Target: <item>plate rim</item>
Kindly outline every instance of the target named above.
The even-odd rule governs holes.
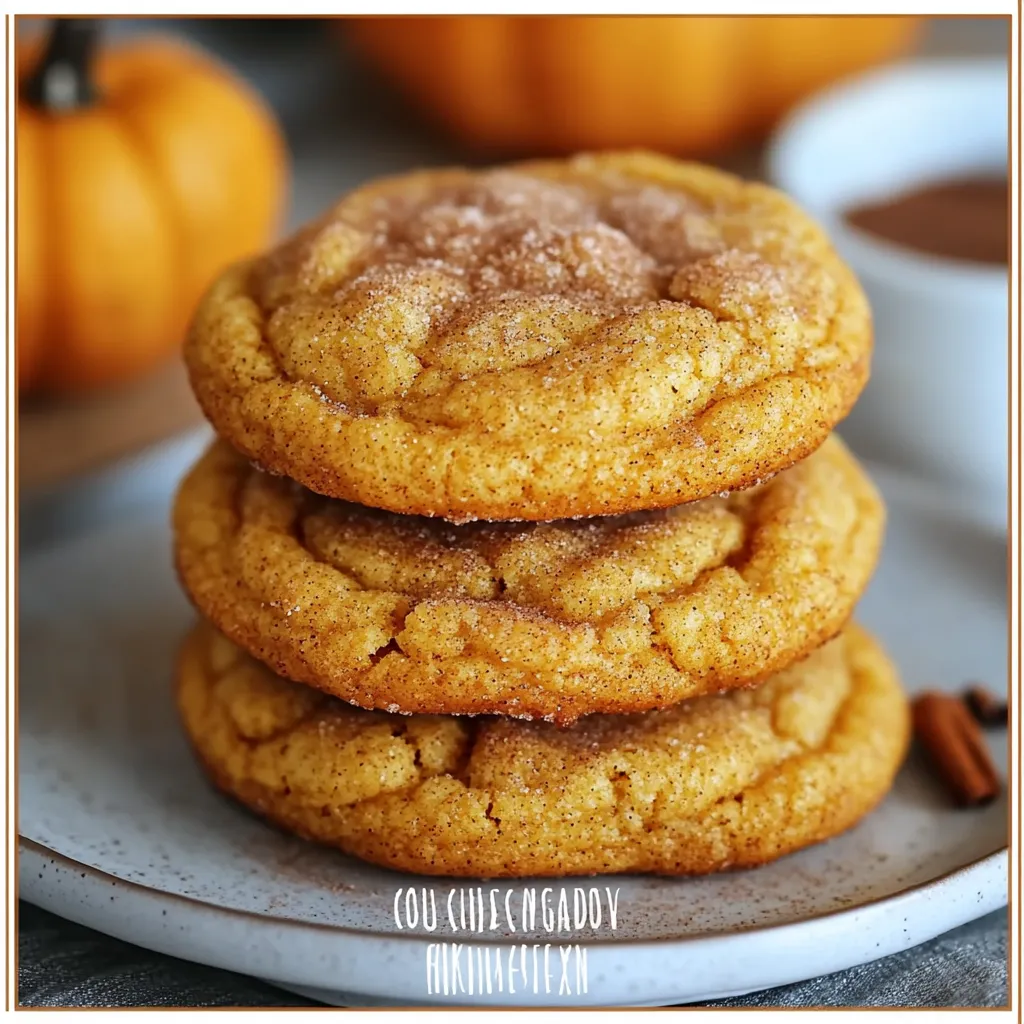
[[[860,965],[914,946],[1008,904],[1009,849],[1004,847],[943,875],[868,902],[792,922],[673,938],[579,942],[586,949],[592,976],[605,972],[606,992],[591,987],[581,999],[553,1002],[531,998],[527,990],[486,1001],[490,1006],[581,1006],[667,1005],[711,1000],[790,984]],[[362,931],[319,922],[300,922],[217,905],[124,879],[70,858],[34,841],[19,837],[18,890],[20,897],[86,927],[155,952],[251,976],[293,991],[301,987],[350,999],[355,995],[407,1005],[483,1006],[466,995],[428,1000],[395,989],[394,974],[387,967],[397,956],[425,955],[431,937]],[[305,939],[321,940],[314,948],[325,955],[361,961],[372,968],[325,985],[321,963],[312,958],[286,959],[259,949],[257,943],[181,943],[181,931],[166,930],[176,920],[164,910],[154,913],[166,901],[214,920],[192,922],[187,934],[214,933],[216,923],[239,931],[259,925],[270,944]],[[99,899],[93,905],[106,911],[110,890],[148,902],[133,912],[110,897],[112,911],[95,915],[76,912],[77,906],[90,906],[90,899],[53,901],[24,894],[22,871],[56,864]],[[716,968],[729,958],[720,954],[739,942],[760,948],[759,970],[729,982],[721,979],[702,988],[684,980],[692,963],[678,960],[688,954],[702,956]],[[772,949],[793,949],[805,932],[816,928],[879,937],[873,945],[819,943],[817,956],[771,956]],[[946,904],[959,912],[940,917],[928,911],[950,886],[968,887],[976,879],[983,884],[977,901]],[[648,981],[636,1000],[636,956],[661,953],[660,964],[673,956],[672,971],[658,973],[656,984]],[[902,917],[904,928],[875,928],[917,905],[918,911]],[[500,947],[518,945],[507,937]]]
[[[619,939],[579,941],[579,945],[594,949],[615,949],[662,946],[755,934],[761,935],[825,920],[834,921],[844,916],[885,904],[924,894],[930,890],[950,885],[956,880],[962,881],[1009,856],[1009,842],[1000,848],[935,877],[903,888],[898,891],[859,902],[851,906],[813,914],[790,921],[697,932],[685,935],[647,939]],[[279,916],[220,905],[197,897],[172,892],[141,882],[124,878],[66,855],[19,833],[19,852],[61,861],[78,872],[85,872],[95,880],[143,891],[161,898],[261,923],[356,937],[382,937],[414,945],[426,945],[433,941],[429,936],[401,934],[300,919],[284,915]],[[473,945],[506,946],[510,939],[487,939],[474,939]],[[611,879],[630,876],[566,876]],[[450,878],[452,884],[465,880]]]

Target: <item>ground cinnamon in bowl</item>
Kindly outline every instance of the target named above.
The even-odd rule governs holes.
[[[856,206],[846,212],[846,220],[855,227],[902,246],[936,256],[992,265],[1007,265],[1008,259],[1009,190],[1007,178],[993,175],[975,175],[967,177],[930,182],[879,201]]]

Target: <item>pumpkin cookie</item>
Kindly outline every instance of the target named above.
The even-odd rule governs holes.
[[[883,526],[884,508],[871,483],[839,440],[833,437],[806,460],[758,488],[665,510],[551,523],[452,523],[392,514],[320,497],[292,482],[256,470],[223,441],[215,444],[185,479],[175,505],[176,558],[181,579],[200,611],[231,639],[281,673],[364,707],[415,713],[503,713],[523,718],[544,717],[566,723],[591,712],[642,712],[703,693],[750,683],[785,667],[840,631],[874,568]]]
[[[284,828],[381,865],[431,875],[510,877],[636,872],[690,874],[757,865],[844,831],[869,811],[888,790],[908,743],[909,714],[892,666],[875,643],[856,627],[756,689],[698,698],[669,710],[631,716],[593,716],[568,729],[501,718],[405,717],[365,711],[279,678],[204,624],[187,641],[179,667],[178,701],[186,730],[211,777],[220,788]]]
[[[375,507],[460,521],[578,517],[665,507],[752,485],[813,452],[852,405],[868,378],[871,335],[865,296],[820,229],[780,193],[715,170],[651,155],[621,154],[522,164],[490,171],[427,171],[377,182],[351,193],[321,219],[273,252],[228,270],[209,291],[192,322],[185,353],[196,396],[218,433],[259,464],[323,494]]]

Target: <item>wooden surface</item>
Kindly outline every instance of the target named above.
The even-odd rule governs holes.
[[[40,491],[98,468],[114,460],[133,453],[201,422],[202,416],[191,394],[182,362],[176,358],[156,373],[130,385],[80,398],[31,399],[20,403],[17,436],[19,489],[23,492]]]

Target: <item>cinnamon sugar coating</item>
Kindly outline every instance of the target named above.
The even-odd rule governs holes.
[[[179,666],[177,699],[186,730],[210,777],[221,789],[283,828],[381,865],[422,874],[493,878],[634,872],[694,874],[758,865],[846,830],[887,793],[904,754],[909,736],[909,711],[892,666],[872,639],[855,627],[757,689],[695,699],[666,711],[629,716],[593,716],[568,729],[501,718],[407,717],[360,710],[310,688],[286,682],[203,624],[187,640]]]
[[[251,459],[320,493],[390,510],[454,520],[551,519],[665,507],[754,484],[812,452],[853,404],[868,377],[871,335],[867,305],[859,286],[818,227],[779,192],[708,168],[645,154],[617,154],[524,164],[488,171],[426,171],[374,182],[344,197],[329,213],[269,254],[228,270],[205,296],[189,333],[185,352],[196,397],[219,433]]]
[[[285,677],[312,685],[360,706],[394,711],[449,714],[495,713],[568,722],[591,712],[632,712],[667,706],[694,695],[753,683],[810,652],[842,628],[874,569],[883,527],[884,508],[871,483],[838,438],[831,438],[809,458],[755,489],[660,511],[548,523],[449,524],[441,520],[397,515],[320,497],[290,481],[256,470],[223,441],[215,444],[184,480],[174,510],[176,560],[182,582],[199,610],[225,634]]]

